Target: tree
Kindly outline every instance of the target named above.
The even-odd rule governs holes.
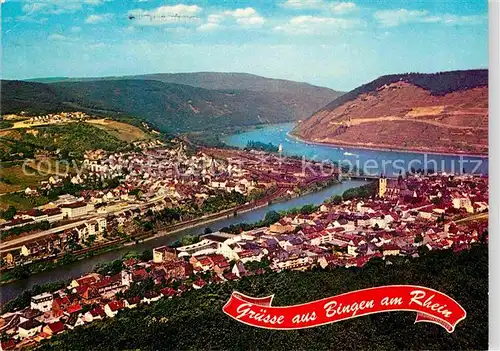
[[[141,261],[145,262],[149,261],[153,259],[153,252],[150,250],[144,250],[140,257]]]
[[[8,210],[3,211],[1,217],[6,220],[12,220],[15,215],[17,211],[17,210],[14,206],[10,205],[9,206],[7,209]]]
[[[421,245],[420,247],[419,245],[418,252],[419,256],[422,256],[426,255],[430,251],[428,247],[426,246],[428,245]]]
[[[486,229],[480,234],[478,239],[479,243],[484,244],[487,242],[488,238],[488,229]]]
[[[92,245],[96,239],[96,236],[94,235],[89,235],[87,242],[88,245],[86,246],[92,246]]]
[[[437,224],[443,223],[445,220],[444,213],[442,213],[438,218],[436,222],[437,222]]]
[[[128,251],[122,256],[122,260],[125,261],[132,258],[137,259],[140,257],[139,253],[135,251]]]
[[[336,205],[338,205],[342,203],[342,196],[338,195],[336,195],[331,198],[331,202]]]
[[[441,203],[442,202],[442,198],[440,197],[435,197],[430,201],[434,204],[437,205]]]
[[[267,226],[268,225],[278,222],[281,218],[280,214],[275,211],[270,211],[266,213],[264,219],[264,224],[265,222]]]
[[[204,229],[204,234],[209,234],[213,232],[211,228],[207,227]]]

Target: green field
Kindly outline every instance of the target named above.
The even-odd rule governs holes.
[[[0,194],[3,194],[7,192],[11,192],[15,191],[24,190],[29,186],[36,186],[42,180],[49,178],[39,173],[34,169],[26,165],[23,172],[23,167],[21,162],[10,162],[8,163],[0,163]]]

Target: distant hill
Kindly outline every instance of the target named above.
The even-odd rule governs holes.
[[[88,78],[66,78],[62,77],[34,79],[29,81],[35,82],[48,83],[55,85],[66,83],[98,81],[128,81],[132,80],[145,81],[156,81],[164,83],[185,85],[210,90],[237,93],[242,99],[248,96],[251,102],[269,103],[274,106],[280,104],[281,114],[286,114],[276,119],[276,114],[280,114],[278,110],[269,116],[260,114],[262,119],[274,122],[294,121],[306,118],[329,102],[343,93],[328,88],[320,87],[305,83],[279,79],[272,79],[244,73],[200,72],[195,73],[154,74],[118,77]],[[234,125],[247,125],[248,123],[238,123]],[[263,105],[264,111],[268,109]],[[248,116],[251,120],[253,116]],[[247,91],[246,95],[243,91]]]
[[[21,81],[11,81],[1,80],[0,111],[3,114],[25,112],[28,114],[34,114],[55,112],[68,111],[75,111],[74,107],[69,106],[67,102],[71,99],[68,95],[61,92],[51,85],[32,82],[29,83]]]
[[[308,119],[298,125],[291,133],[305,140],[322,143],[359,147],[454,153],[463,153],[486,154],[488,149],[488,70],[469,70],[426,74],[414,73],[384,76],[357,88],[339,97],[315,113]]]

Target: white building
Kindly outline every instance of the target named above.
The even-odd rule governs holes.
[[[49,293],[44,293],[34,296],[32,296],[31,301],[31,308],[43,312],[47,312],[51,310],[52,306],[53,299],[53,295]]]

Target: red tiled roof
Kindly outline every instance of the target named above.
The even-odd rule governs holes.
[[[53,334],[61,333],[60,332],[64,331],[64,325],[61,321],[57,321],[57,322],[49,324],[48,325]]]
[[[125,261],[124,260],[124,265],[130,267],[130,266],[134,266],[138,262],[135,258],[131,258],[129,259]]]
[[[116,301],[116,300],[109,303],[108,304],[109,307],[112,312],[120,310],[124,308],[123,302],[121,301]]]
[[[9,341],[1,341],[0,346],[1,344],[1,350],[11,350],[15,348],[16,344],[16,342],[12,339],[7,340]]]
[[[132,274],[133,278],[145,279],[148,275],[147,271],[143,268],[136,270],[132,272]]]
[[[83,277],[76,280],[79,285],[90,285],[94,284],[100,280],[93,276],[85,276],[87,277]]]
[[[134,305],[139,303],[141,299],[140,298],[139,296],[137,296],[127,299],[127,301],[130,305]]]
[[[59,297],[53,300],[60,306],[64,306],[70,304],[70,301],[68,297],[66,296],[62,297]]]
[[[61,208],[80,208],[86,206],[86,203],[79,201],[81,202],[76,202],[68,204],[61,205]]]
[[[76,303],[72,305],[68,307],[67,307],[66,311],[70,314],[78,312],[82,310],[82,308],[80,304],[78,303]]]
[[[382,247],[383,251],[394,250],[400,250],[400,247],[394,244],[384,244]]]
[[[117,275],[109,277],[103,279],[97,283],[95,285],[96,288],[102,288],[111,285],[119,280],[121,281],[121,276],[122,275],[118,274]]]
[[[176,290],[170,287],[167,287],[159,291],[165,296],[174,296],[176,294]]]
[[[199,287],[203,287],[208,284],[203,280],[200,278],[199,278],[192,284],[197,286]]]
[[[89,286],[87,285],[81,285],[76,288],[76,293],[80,295],[83,295],[89,288]]]
[[[102,307],[100,306],[97,307],[89,311],[92,316],[95,317],[99,316],[104,317],[105,315],[105,313]]]

